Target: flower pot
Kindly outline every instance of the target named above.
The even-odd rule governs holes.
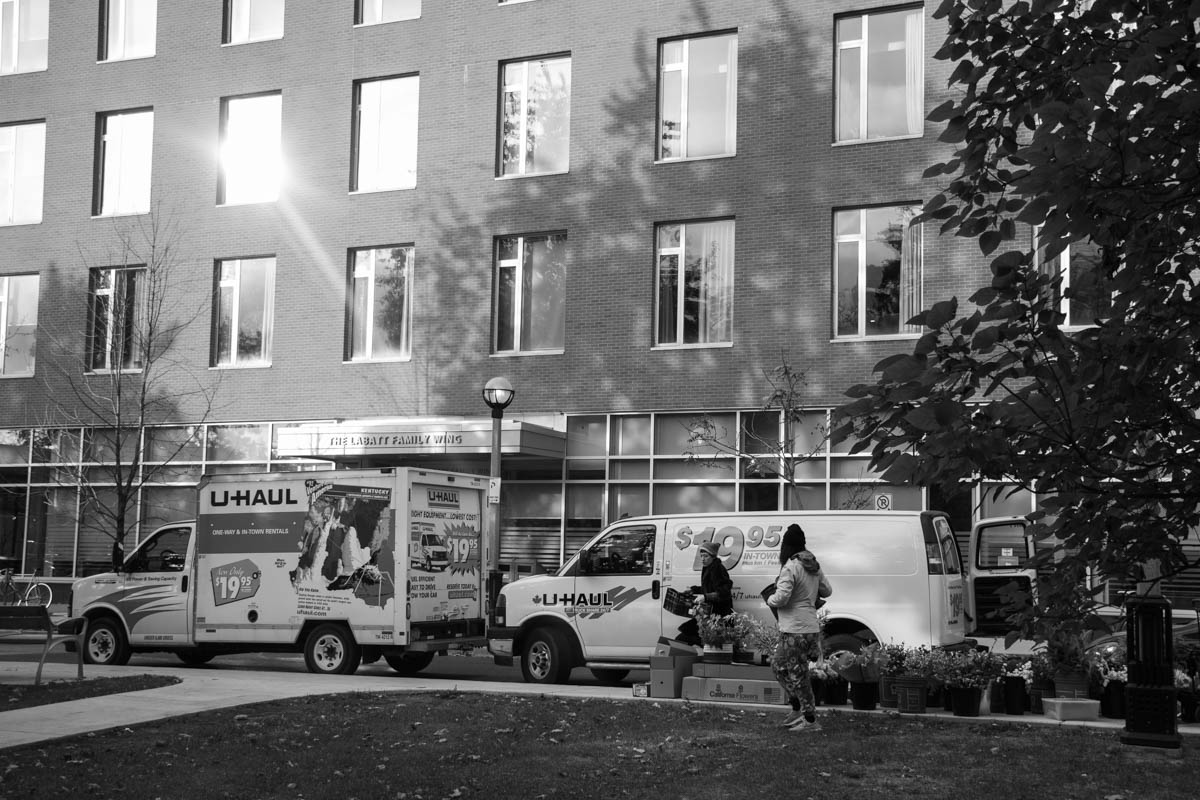
[[[1112,719],[1125,719],[1125,694],[1126,682],[1113,680],[1104,686],[1100,699],[1100,716]]]
[[[824,681],[824,701],[826,705],[833,706],[841,706],[846,704],[848,697],[848,685],[845,680],[839,678],[829,678]]]
[[[744,663],[755,664],[756,652],[752,649],[744,649],[739,646],[735,645],[733,649],[732,660],[735,663]]]
[[[886,708],[897,708],[897,699],[894,685],[896,678],[893,676],[885,675],[880,677],[878,682],[879,690],[879,706]]]
[[[1004,713],[1010,715],[1024,715],[1026,708],[1026,687],[1024,678],[1005,676],[1003,680],[1003,703]]]
[[[1053,686],[1047,682],[1035,680],[1028,690],[1028,695],[1030,700],[1029,709],[1032,714],[1044,714],[1043,698],[1048,697],[1053,697]]]
[[[914,675],[903,675],[894,678],[894,690],[896,698],[896,709],[902,713],[925,713],[927,709],[928,697],[928,685],[925,677]]]
[[[826,682],[823,678],[818,678],[810,676],[810,685],[812,689],[815,705],[821,705],[825,704]]]
[[[728,664],[732,662],[733,652],[733,645],[730,643],[722,645],[703,645],[702,662],[707,663]]]
[[[850,695],[853,708],[859,710],[876,710],[878,703],[878,695],[879,683],[875,682],[852,682]]]
[[[990,682],[987,691],[987,700],[989,713],[998,714],[1005,712],[1004,696],[1004,685],[1001,679],[997,679]]]
[[[982,699],[982,689],[975,687],[950,687],[950,693],[952,708],[952,713],[956,716],[979,716]]]
[[[1198,721],[1197,717],[1198,699],[1195,692],[1182,690],[1177,693],[1180,709],[1180,717],[1179,721],[1182,723],[1192,723]]]

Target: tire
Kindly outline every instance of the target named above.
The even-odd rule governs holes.
[[[304,655],[306,666],[310,672],[318,674],[353,674],[357,669],[361,660],[361,650],[349,630],[344,625],[330,624],[322,624],[315,628],[307,637],[304,648]]]
[[[201,666],[211,661],[214,655],[198,649],[194,648],[175,652],[181,662],[188,666]]]
[[[617,685],[628,675],[630,670],[626,669],[606,668],[592,668],[590,671],[597,680],[607,685]]]
[[[431,559],[427,557],[424,562],[424,571],[428,572],[432,572],[434,571]]]
[[[823,648],[826,655],[841,651],[848,651],[854,653],[860,652],[866,644],[866,641],[850,634],[836,634],[823,640]]]
[[[521,668],[523,677],[526,682],[538,684],[561,684],[567,682],[571,668],[566,662],[567,647],[561,635],[551,629],[542,628],[534,631],[529,635],[521,657]]]
[[[29,587],[25,596],[25,600],[28,605],[48,607],[52,600],[52,591],[50,587],[43,583],[37,583]]]
[[[435,652],[408,651],[400,654],[385,654],[384,659],[391,668],[402,675],[415,675],[428,666],[433,660]]]
[[[88,622],[84,640],[84,659],[86,663],[105,666],[118,666],[127,664],[131,654],[127,638],[120,623],[112,617],[101,617]]]

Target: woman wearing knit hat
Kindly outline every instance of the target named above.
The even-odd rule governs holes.
[[[819,729],[815,716],[815,701],[809,679],[809,662],[820,658],[821,652],[820,624],[816,611],[817,601],[832,594],[832,588],[822,572],[815,556],[806,549],[805,534],[798,524],[792,524],[786,530],[780,550],[781,571],[776,581],[774,593],[766,598],[767,604],[777,612],[780,641],[772,658],[772,670],[792,705],[792,711],[781,724],[793,731],[807,731]]]
[[[692,586],[690,590],[696,601],[705,603],[710,613],[723,617],[733,612],[732,587],[732,579],[719,557],[719,545],[715,542],[708,542],[700,545],[700,557],[702,566],[700,585]],[[693,618],[684,622],[679,628],[678,640],[695,646],[701,645],[697,621]]]

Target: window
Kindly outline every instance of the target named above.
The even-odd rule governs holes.
[[[90,309],[89,340],[87,350],[87,368],[94,371],[139,370],[144,367],[143,356],[145,349],[143,336],[146,322],[145,289],[146,270],[144,266],[123,268],[103,268],[91,270],[89,291]]]
[[[908,9],[843,17],[836,20],[836,142],[859,141],[922,134],[924,118],[923,77],[923,8]]]
[[[242,204],[274,201],[278,199],[282,174],[281,131],[282,93],[275,93],[222,99],[221,147],[218,204]]]
[[[659,50],[659,120],[657,159],[664,160],[726,155],[733,155],[736,149],[737,99],[737,34],[725,34],[661,42]]]
[[[417,18],[421,16],[421,0],[357,0],[355,11],[355,24],[370,25]]]
[[[494,353],[508,353],[563,350],[565,324],[566,234],[503,237],[497,240],[495,284],[495,310]]]
[[[653,574],[654,567],[656,531],[654,527],[639,526],[623,528],[612,531],[581,555],[581,561],[588,565],[582,570],[587,574]]]
[[[568,169],[570,126],[571,63],[569,56],[507,63],[501,66],[501,108],[499,158],[501,176],[564,172]]]
[[[349,360],[360,361],[408,359],[411,353],[411,289],[414,249],[411,245],[351,250],[349,283],[350,301],[347,311],[347,356]]]
[[[48,65],[49,0],[0,0],[0,74],[22,73],[46,70]]]
[[[225,0],[224,5],[223,35],[222,42],[226,44],[235,44],[282,38],[284,34],[284,0]]]
[[[115,61],[155,56],[156,34],[157,0],[104,0],[100,5],[101,16],[99,29],[101,33],[99,61]]]
[[[0,376],[29,375],[34,374],[35,347],[39,294],[39,277],[35,275],[17,275],[13,276],[0,276]]]
[[[1103,250],[1091,241],[1071,243],[1061,254],[1047,259],[1041,249],[1037,250],[1038,268],[1051,277],[1061,276],[1061,284],[1057,288],[1060,300],[1060,310],[1065,318],[1063,326],[1080,327],[1094,325],[1097,321],[1109,318],[1112,313],[1112,293],[1103,263]]]
[[[657,304],[656,344],[660,346],[701,345],[730,342],[732,326],[735,228],[734,220],[660,224],[656,226]]]
[[[93,214],[99,216],[122,214],[145,213],[150,210],[153,118],[153,110],[137,110],[106,113],[97,115],[96,151],[95,158],[96,168],[93,207]]]
[[[218,261],[216,266],[213,307],[214,311],[211,366],[262,366],[269,363],[271,330],[272,326],[275,257]]]
[[[46,125],[43,121],[10,125],[0,125],[0,225],[27,224],[40,222],[42,218]]]
[[[419,76],[367,80],[355,82],[355,124],[352,158],[351,191],[372,191],[413,188],[416,184],[418,123]]]
[[[837,337],[857,337],[917,333],[921,328],[904,324],[919,312],[921,305],[922,242],[920,225],[911,225],[911,220],[919,211],[919,205],[896,206],[835,211],[835,329]]]

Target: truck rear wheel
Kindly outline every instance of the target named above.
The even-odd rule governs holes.
[[[89,621],[84,642],[84,660],[89,664],[118,666],[127,664],[131,653],[123,628],[117,620],[106,616]]]
[[[432,652],[410,651],[398,654],[385,654],[384,659],[392,669],[403,675],[415,675],[431,663],[435,654]]]
[[[361,650],[347,627],[342,625],[324,624],[315,628],[307,638],[304,649],[305,662],[309,671],[318,674],[353,674],[357,669],[361,660]]]
[[[213,654],[204,651],[197,648],[188,649],[177,651],[176,654],[180,661],[189,666],[200,666],[207,663],[213,659]]]
[[[529,636],[521,658],[521,666],[523,677],[526,682],[545,684],[560,684],[566,682],[571,669],[566,662],[567,647],[560,634],[550,629],[543,628],[533,631]]]

